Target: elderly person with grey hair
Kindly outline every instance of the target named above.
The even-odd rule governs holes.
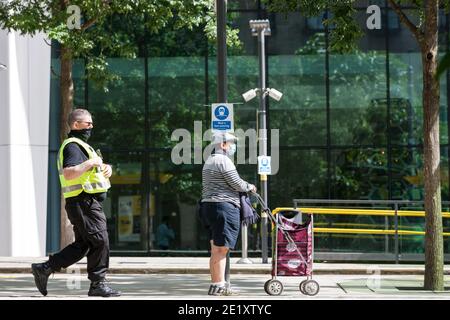
[[[233,135],[229,133],[216,132],[213,136],[213,143],[215,148],[210,157],[205,162],[202,173],[202,198],[200,202],[200,208],[199,212],[201,221],[208,231],[211,248],[210,266],[211,282],[208,295],[221,295],[225,293],[225,278],[226,256],[229,250],[234,248],[236,244],[239,232],[240,224],[240,201],[239,192],[246,192],[251,191],[256,192],[255,186],[241,179],[231,158],[234,154],[236,150],[236,144],[237,138]]]

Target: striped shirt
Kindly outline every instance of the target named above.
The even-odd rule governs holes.
[[[203,167],[202,176],[202,202],[230,202],[234,204],[238,207],[240,207],[240,203],[239,192],[246,192],[252,190],[254,186],[240,178],[235,166],[230,158],[223,154],[214,153],[206,161]]]

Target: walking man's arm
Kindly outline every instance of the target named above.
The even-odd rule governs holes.
[[[82,163],[78,165],[64,168],[63,170],[63,174],[65,179],[70,180],[75,179],[79,177],[85,172],[91,169],[95,166],[99,167],[103,165],[103,161],[100,157],[96,157],[96,158],[89,159]]]

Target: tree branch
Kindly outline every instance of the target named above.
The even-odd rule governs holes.
[[[97,18],[93,18],[89,20],[86,23],[81,26],[81,31],[84,31],[90,27],[97,22]],[[111,5],[111,1],[109,0],[103,0],[103,5],[105,8],[110,6]]]
[[[416,38],[420,45],[421,44],[422,44],[424,37],[423,39],[423,34],[421,30],[414,24],[413,24],[402,10],[399,4],[397,3],[393,0],[388,0],[389,3],[394,10],[397,14],[402,23],[411,31]]]
[[[81,31],[84,31],[93,25],[97,20],[98,19],[94,18],[90,20],[85,23],[81,26]]]

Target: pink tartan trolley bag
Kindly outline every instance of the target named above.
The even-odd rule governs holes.
[[[280,295],[283,290],[283,283],[277,279],[277,276],[292,276],[307,277],[299,285],[299,289],[302,294],[313,296],[319,293],[320,286],[316,281],[312,280],[313,268],[313,253],[314,249],[313,222],[313,216],[309,214],[303,214],[299,209],[277,209],[272,212],[265,204],[259,195],[257,196],[265,212],[266,211],[273,225],[272,234],[272,278],[265,283],[264,288],[267,294],[272,295]]]

